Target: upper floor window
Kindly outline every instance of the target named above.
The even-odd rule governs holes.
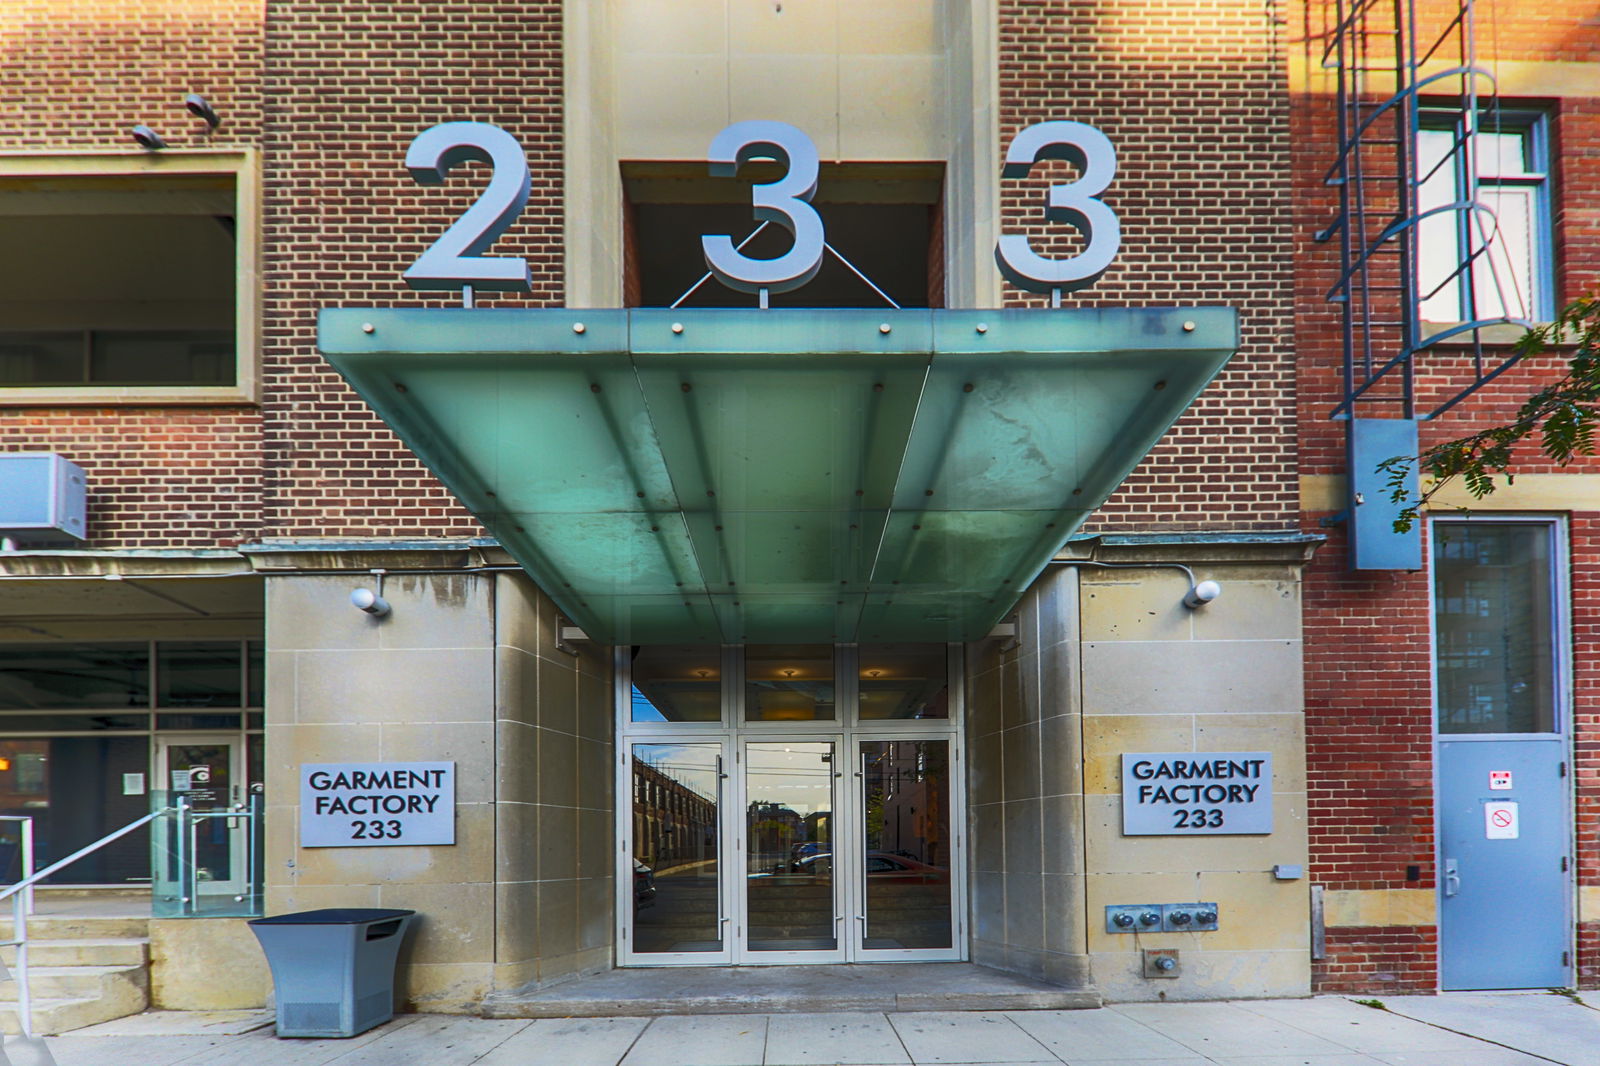
[[[254,251],[242,178],[245,157],[218,154],[160,159],[160,169],[140,157],[0,157],[0,245],[13,251],[0,262],[0,402],[213,401],[243,398],[253,384],[251,259]]]
[[[1549,117],[1540,111],[1498,109],[1474,114],[1424,112],[1417,142],[1418,207],[1421,214],[1456,203],[1463,206],[1423,218],[1418,231],[1418,278],[1422,320],[1440,322],[1516,319],[1543,321],[1554,317],[1553,252],[1549,173]]]

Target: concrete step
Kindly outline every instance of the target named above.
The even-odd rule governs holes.
[[[102,996],[117,997],[127,985],[142,995],[148,987],[148,972],[142,965],[126,966],[40,966],[29,963],[29,985],[31,995],[41,999],[65,999]],[[0,987],[0,1005],[16,1002],[19,994],[14,980]]]
[[[30,942],[37,940],[148,938],[150,920],[149,916],[96,916],[36,915],[27,919],[27,929]],[[0,923],[0,940],[11,939],[13,935],[11,918],[8,912]]]
[[[29,946],[29,967],[50,966],[144,966],[148,960],[148,940],[141,938],[90,938],[55,940],[34,939],[30,934]],[[15,967],[16,948],[0,948],[0,959],[8,967]]]
[[[148,970],[142,966],[121,967],[101,966],[34,967],[29,965],[30,1001],[34,1035],[53,1035],[142,1012],[148,1005]],[[10,981],[0,986],[0,1032],[13,1035],[19,1032],[16,982]]]

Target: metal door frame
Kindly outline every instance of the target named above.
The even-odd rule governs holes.
[[[835,645],[835,721],[813,722],[743,722],[743,659],[741,645],[723,646],[722,718],[719,723],[632,723],[630,660],[627,647],[616,648],[613,661],[617,767],[614,789],[618,871],[614,899],[616,958],[618,966],[731,965],[782,965],[868,962],[966,961],[970,954],[967,940],[968,866],[964,712],[965,688],[964,644],[945,644],[950,716],[946,719],[860,720],[857,716],[856,645]],[[748,928],[744,887],[744,751],[749,742],[834,740],[838,754],[852,763],[837,781],[834,839],[835,900],[843,927],[836,951],[752,952],[745,947]],[[864,914],[864,862],[860,857],[861,781],[855,774],[861,741],[940,739],[950,744],[952,948],[943,949],[865,950],[857,915]],[[631,755],[634,744],[721,744],[724,774],[719,810],[719,895],[723,928],[721,952],[642,953],[633,950],[628,934],[633,910],[631,863],[634,854]]]
[[[1573,768],[1573,646],[1570,576],[1570,532],[1567,514],[1507,513],[1488,512],[1467,515],[1429,516],[1427,577],[1430,663],[1429,675],[1432,746],[1431,755],[1437,955],[1435,989],[1442,992],[1444,963],[1445,879],[1443,875],[1445,843],[1442,828],[1441,742],[1460,743],[1550,739],[1551,733],[1443,734],[1439,730],[1438,641],[1436,614],[1436,551],[1438,526],[1456,524],[1520,524],[1545,526],[1551,539],[1552,656],[1555,676],[1554,724],[1566,765],[1564,809],[1560,812],[1565,821],[1566,853],[1569,859],[1563,894],[1568,986],[1577,966],[1576,896],[1577,884],[1575,798],[1575,774]]]
[[[227,745],[229,750],[229,792],[224,807],[235,807],[248,803],[249,783],[244,780],[246,772],[245,735],[239,732],[187,733],[173,732],[153,734],[154,746],[153,759],[156,782],[174,804],[178,794],[170,791],[169,750],[174,745]],[[216,887],[218,895],[235,895],[248,891],[249,819],[229,819],[230,851],[230,876],[227,881],[202,882]]]

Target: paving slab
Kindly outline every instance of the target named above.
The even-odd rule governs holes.
[[[1482,1041],[1366,1006],[1343,997],[1318,997],[1310,999],[1283,1001],[1237,1002],[1236,1007],[1323,1038],[1352,1051],[1368,1054],[1431,1051],[1469,1053],[1483,1048]]]
[[[238,1035],[273,1025],[275,1021],[274,1012],[265,1010],[192,1011],[169,1011],[153,1010],[72,1031],[74,1036],[135,1036]]]
[[[1390,1012],[1459,1033],[1473,1036],[1569,1066],[1600,1066],[1600,1012],[1560,994],[1526,993],[1447,993],[1436,996],[1413,996],[1384,998],[1383,1003]]]
[[[1460,1053],[1448,1052],[1428,1052],[1385,1054],[1373,1056],[1387,1066],[1546,1066],[1554,1060],[1520,1052],[1485,1042],[1466,1059]]]
[[[527,1027],[527,1021],[492,1021],[468,1017],[434,1015],[386,1035],[370,1043],[326,1061],[337,1066],[397,1066],[414,1063],[430,1066],[470,1066]],[[292,1059],[297,1066],[302,1060]]]
[[[217,1049],[223,1037],[181,1036],[103,1036],[89,1037],[73,1035],[69,1037],[48,1039],[47,1046],[57,1066],[174,1066],[185,1061],[210,1062],[209,1053]],[[14,1052],[8,1041],[5,1051],[13,1066],[21,1066],[26,1060]]]
[[[837,1012],[806,1015],[786,1014],[769,1016],[765,1060],[766,1066],[808,1066],[813,1063],[834,1066],[896,1066],[913,1062],[889,1019],[881,1014]]]
[[[916,1064],[1019,1063],[1059,1061],[1046,1047],[1023,1030],[1003,1013],[926,1012],[891,1015],[890,1019],[904,1047]]]
[[[1075,1065],[1080,1062],[1100,1062],[1143,1063],[1164,1060],[1200,1062],[1190,1049],[1146,1025],[1113,1010],[1058,1012],[1014,1012],[1006,1015],[1018,1026],[1060,1058]]]
[[[650,1018],[586,1018],[582,1019],[538,1019],[478,1060],[475,1066],[613,1066],[624,1058],[650,1023]]]
[[[905,963],[786,966],[618,968],[549,988],[492,994],[482,1005],[484,1016],[498,1018],[585,1017],[729,1013],[826,1013],[848,1011],[1071,1009],[1099,1007],[1099,993],[1054,985],[968,963]]]
[[[756,1066],[763,1061],[767,1032],[767,1018],[763,1016],[680,1016],[655,1018],[623,1059],[623,1066]]]
[[[1143,1003],[1118,1005],[1109,1009],[1148,1026],[1193,1051],[1212,1059],[1278,1055],[1308,1056],[1347,1053],[1353,1049],[1306,1031],[1279,1022],[1231,1003]]]

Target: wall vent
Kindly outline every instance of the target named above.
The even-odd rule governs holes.
[[[86,538],[86,479],[82,468],[60,455],[49,453],[15,452],[0,454],[0,538],[15,541],[18,547],[75,546]]]

